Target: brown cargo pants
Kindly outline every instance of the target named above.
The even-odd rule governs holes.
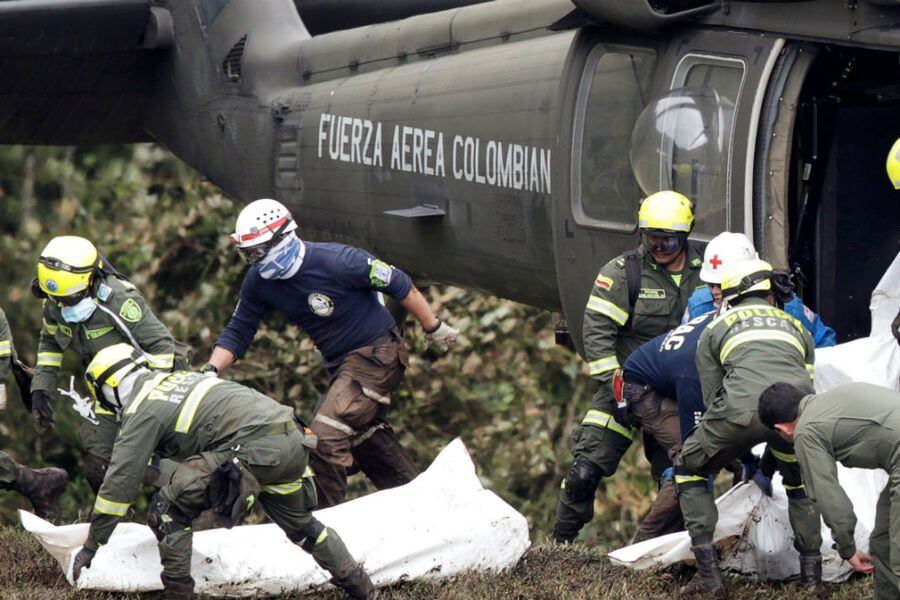
[[[342,502],[345,494],[348,469],[357,469],[363,472],[379,490],[406,484],[419,474],[419,470],[398,440],[387,418],[391,395],[401,382],[407,365],[407,353],[395,329],[372,345],[359,348],[347,354],[335,364],[329,365],[330,389],[317,408],[310,427],[318,438],[318,443],[310,458],[310,464],[316,475],[315,480],[320,509]]]
[[[652,436],[656,443],[667,452],[669,459],[669,466],[681,447],[680,423],[677,402],[662,395],[652,386],[626,382],[623,391],[635,421],[640,425],[646,435]],[[633,541],[635,543],[670,533],[683,530],[684,524],[673,481],[664,481],[648,513],[640,524]]]

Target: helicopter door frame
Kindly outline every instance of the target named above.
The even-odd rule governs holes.
[[[753,239],[753,173],[760,116],[773,70],[784,46],[784,38],[724,31],[702,30],[685,31],[685,36],[670,45],[669,53],[660,57],[660,66],[672,65],[668,73],[663,74],[663,80],[669,82],[666,90],[660,90],[660,95],[672,91],[685,83],[690,69],[699,64],[722,65],[739,63],[743,65],[743,75],[735,102],[726,176],[726,220],[725,229],[733,231],[742,230]],[[692,235],[697,238],[708,239],[717,233],[712,231]],[[661,162],[660,169],[668,167]]]

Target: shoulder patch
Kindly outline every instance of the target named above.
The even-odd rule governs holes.
[[[369,276],[372,286],[379,289],[387,287],[391,281],[393,273],[393,267],[390,265],[378,259],[370,259],[370,269]]]
[[[109,299],[113,296],[114,292],[112,288],[106,284],[101,284],[98,288],[97,295],[98,299],[104,302],[108,302]]]
[[[648,288],[640,288],[639,299],[666,299],[666,289]]]
[[[119,314],[124,320],[132,323],[136,323],[140,321],[143,315],[141,308],[135,300],[129,297],[122,305],[119,311]]]
[[[595,285],[602,288],[602,289],[609,290],[613,287],[614,282],[612,278],[606,277],[601,274],[597,276],[595,281]]]

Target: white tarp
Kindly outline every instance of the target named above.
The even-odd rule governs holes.
[[[376,585],[386,585],[413,578],[446,578],[467,570],[499,571],[515,565],[530,545],[527,520],[492,492],[483,488],[463,443],[457,438],[442,451],[427,470],[408,485],[381,491],[315,513],[316,517],[341,535],[352,555],[364,565]],[[192,568],[196,592],[219,596],[242,597],[304,590],[325,584],[330,577],[303,550],[291,543],[275,524],[262,524],[198,532],[194,534]],[[162,588],[159,576],[161,569],[156,540],[148,527],[134,523],[120,523],[107,544],[99,549],[90,569],[82,572],[77,588],[111,591],[148,591]],[[27,512],[19,511],[23,525],[57,559],[71,583],[71,563],[87,536],[88,524],[55,526]]]
[[[793,537],[788,520],[787,499],[779,478],[776,474],[773,497],[767,499],[752,482],[733,488],[717,499],[719,518],[714,538],[720,549],[720,566],[729,571],[758,579],[783,579],[799,574],[798,554],[792,547]],[[898,255],[871,295],[872,329],[868,337],[816,351],[815,380],[817,392],[822,392],[842,384],[857,381],[868,382],[900,391],[900,348],[889,327],[900,308],[900,255]],[[873,527],[876,500],[887,480],[887,474],[880,470],[849,469],[838,464],[839,481],[853,504],[858,520],[855,536],[858,548],[868,550],[868,535]],[[688,533],[680,532],[625,547],[608,554],[613,563],[637,569],[667,566],[678,562],[693,560]],[[850,574],[852,568],[837,555],[829,529],[823,524],[823,578],[828,581],[842,580]]]

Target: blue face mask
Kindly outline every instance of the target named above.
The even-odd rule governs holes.
[[[266,257],[259,262],[259,275],[265,279],[277,279],[289,277],[295,274],[302,259],[301,255],[302,241],[292,233],[269,251]]]
[[[97,307],[92,298],[88,297],[83,299],[73,306],[63,306],[61,309],[62,316],[65,321],[71,323],[78,323],[87,320],[93,313]]]

